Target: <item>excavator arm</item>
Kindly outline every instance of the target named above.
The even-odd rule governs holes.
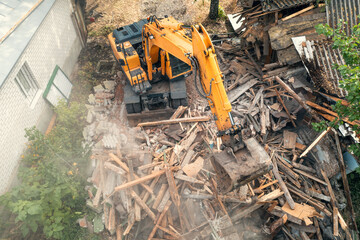
[[[191,66],[195,74],[194,79],[194,83],[201,96],[207,99],[218,129],[218,135],[223,137],[223,142],[228,144],[230,139],[227,135],[235,135],[240,132],[240,128],[234,122],[231,113],[231,105],[229,101],[223,84],[224,78],[220,70],[217,60],[214,47],[208,34],[205,29],[201,24],[194,26],[186,27],[175,20],[171,17],[165,18],[160,20],[155,17],[151,17],[148,24],[144,25],[143,30],[143,47],[145,54],[144,60],[147,64],[148,72],[148,76],[151,81],[152,77],[152,71],[149,71],[155,62],[159,61],[159,51],[162,50],[171,54],[177,58]],[[186,29],[191,29],[191,39],[186,33]],[[198,76],[200,80],[198,84]]]

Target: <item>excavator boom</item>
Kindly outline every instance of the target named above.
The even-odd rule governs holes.
[[[191,38],[188,37],[185,30],[181,24],[171,17],[160,20],[154,18],[150,23],[145,25],[143,31],[143,41],[145,53],[145,59],[148,69],[152,68],[153,62],[157,62],[158,52],[161,49],[171,54],[182,61],[193,67],[195,74],[195,84],[201,96],[207,99],[211,110],[214,116],[217,127],[222,136],[228,131],[228,133],[236,134],[240,128],[234,124],[231,114],[231,105],[228,99],[223,83],[223,76],[220,70],[217,60],[214,47],[209,36],[204,27],[200,24],[189,28],[191,31]],[[197,75],[200,79],[200,83],[197,83]],[[149,73],[149,79],[152,79],[150,71]],[[200,90],[198,84],[202,84]]]

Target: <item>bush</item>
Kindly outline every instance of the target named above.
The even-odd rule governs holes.
[[[86,180],[81,174],[78,167],[86,163],[89,157],[84,153],[86,149],[82,148],[82,131],[85,122],[84,119],[86,110],[85,106],[79,104],[74,102],[68,107],[66,103],[62,101],[55,109],[57,116],[57,121],[56,125],[49,135],[45,136],[39,130],[34,127],[25,130],[28,141],[28,148],[22,159],[18,175],[22,183],[11,190],[11,191],[0,197],[0,204],[5,206],[9,210],[16,215],[15,223],[21,224],[20,229],[24,238],[28,236],[30,232],[42,234],[47,238],[60,239],[76,239],[78,234],[81,233],[76,220],[84,214],[86,193],[84,187]]]

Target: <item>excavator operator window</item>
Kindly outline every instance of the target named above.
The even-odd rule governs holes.
[[[169,53],[170,63],[170,64],[172,71],[172,75],[173,77],[177,77],[177,76],[187,72],[190,70],[191,70],[191,66],[190,66],[186,63],[177,58]]]

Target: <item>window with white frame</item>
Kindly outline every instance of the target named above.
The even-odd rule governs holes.
[[[31,103],[39,89],[39,87],[27,63],[28,62],[25,62],[17,74],[15,78],[15,80],[18,85],[25,96],[29,101]]]

